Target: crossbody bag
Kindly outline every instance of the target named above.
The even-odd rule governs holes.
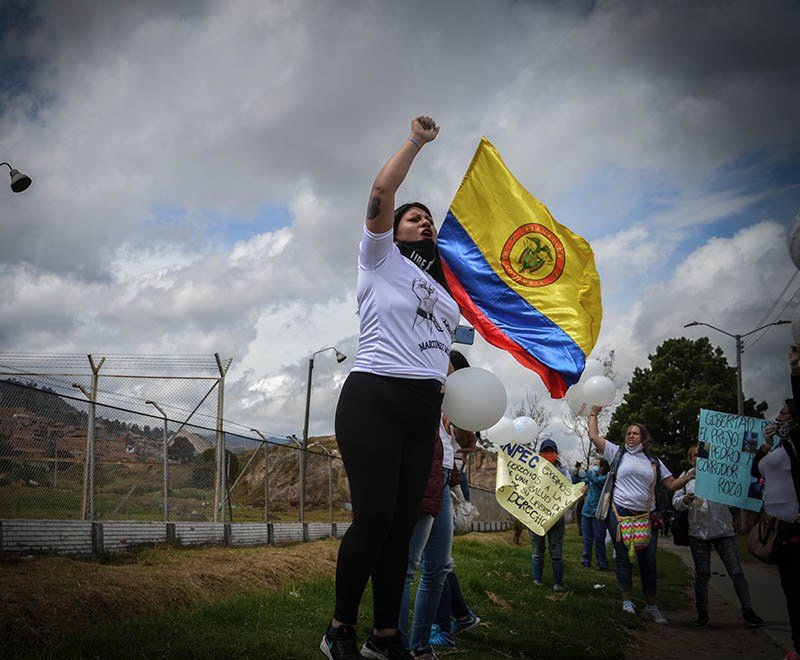
[[[653,483],[651,487],[646,511],[644,513],[630,516],[620,516],[612,500],[611,506],[617,519],[617,528],[616,535],[617,541],[622,542],[628,550],[629,558],[632,562],[635,558],[635,553],[644,549],[649,545],[652,533],[650,512],[657,482],[657,470],[655,464],[651,463],[653,470]]]

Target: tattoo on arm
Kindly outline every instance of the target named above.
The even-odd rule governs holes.
[[[379,197],[373,196],[371,198],[368,206],[367,217],[368,220],[372,220],[376,218],[379,214],[381,209],[381,201]]]

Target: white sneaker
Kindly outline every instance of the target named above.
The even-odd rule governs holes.
[[[645,613],[652,618],[655,623],[663,625],[666,625],[670,622],[665,618],[656,605],[646,605],[644,609]]]
[[[636,614],[636,610],[635,606],[633,602],[629,600],[624,600],[622,607],[623,611],[630,614]]]

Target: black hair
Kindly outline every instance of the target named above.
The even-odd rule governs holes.
[[[602,474],[607,474],[609,473],[611,468],[609,463],[606,459],[602,458],[600,460],[600,469]]]
[[[396,235],[397,229],[400,221],[406,212],[411,208],[418,208],[424,211],[432,218],[432,215],[428,207],[420,202],[410,202],[402,205],[396,208],[394,212],[393,235]]]
[[[796,422],[800,422],[796,413],[795,403],[793,399],[785,399],[785,405],[787,406],[789,414],[791,415],[792,419],[796,421]]]
[[[456,371],[464,368],[468,368],[470,365],[466,357],[460,352],[456,350],[451,350],[449,358],[455,372]]]

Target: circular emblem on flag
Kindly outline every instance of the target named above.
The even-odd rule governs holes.
[[[500,258],[504,271],[515,283],[529,287],[543,287],[557,281],[563,272],[565,264],[565,251],[561,240],[548,228],[540,224],[530,223],[518,227],[508,238],[503,247]]]

